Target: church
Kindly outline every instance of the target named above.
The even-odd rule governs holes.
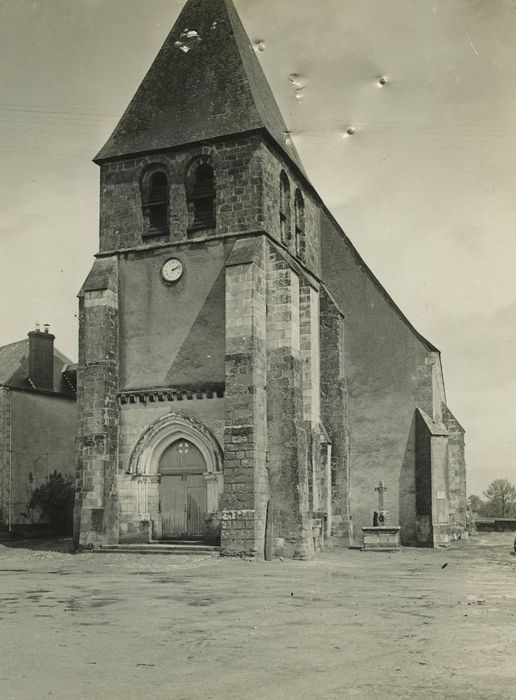
[[[385,508],[401,527],[402,545],[441,546],[466,525],[466,479],[463,429],[447,406],[440,351],[417,332],[366,265],[308,179],[250,41],[231,0],[189,0],[109,140],[94,159],[100,168],[100,243],[94,264],[79,294],[78,437],[77,544],[83,549],[115,544],[192,541],[217,543],[224,555],[308,558],[327,546],[361,545],[362,527],[371,525],[380,480],[386,485]]]

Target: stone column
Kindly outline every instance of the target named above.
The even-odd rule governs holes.
[[[117,484],[118,452],[118,410],[117,401],[118,379],[118,336],[119,328],[117,258],[97,260],[79,296],[79,346],[78,391],[79,428],[78,437],[78,479],[79,483],[76,507],[80,515],[76,520],[79,531],[75,533],[79,547],[96,546],[102,544],[119,543]]]
[[[265,388],[266,376],[265,354],[266,326],[264,242],[262,237],[237,241],[226,264],[226,364],[224,462],[224,483],[221,546],[223,553],[263,557],[264,553],[268,491],[267,476],[267,433]]]

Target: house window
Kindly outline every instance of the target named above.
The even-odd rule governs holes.
[[[187,201],[189,216],[188,232],[215,228],[216,224],[215,205],[215,180],[213,168],[208,162],[202,161],[198,161],[191,167],[187,177],[186,189],[187,191]]]
[[[166,171],[153,167],[144,173],[141,184],[142,194],[142,207],[145,226],[143,236],[160,236],[169,234],[169,183]]]
[[[296,253],[303,261],[305,258],[306,241],[305,238],[305,208],[303,195],[298,188],[295,195],[295,237]]]
[[[283,170],[280,177],[280,228],[281,242],[285,244],[289,242],[291,236],[290,231],[290,185],[289,180],[285,172]]]

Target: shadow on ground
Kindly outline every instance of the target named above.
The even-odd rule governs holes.
[[[0,540],[0,544],[10,549],[18,549],[38,551],[43,552],[70,553],[74,553],[74,545],[72,537],[53,537],[55,538],[34,539],[36,538],[4,539]]]

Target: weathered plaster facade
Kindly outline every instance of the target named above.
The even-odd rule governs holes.
[[[65,476],[75,476],[75,439],[77,428],[77,408],[75,394],[75,367],[53,347],[54,335],[37,330],[29,333],[29,338],[0,348],[0,529],[12,532],[22,527],[28,529],[43,523],[40,512],[30,511],[29,504],[34,491],[54,470]]]

